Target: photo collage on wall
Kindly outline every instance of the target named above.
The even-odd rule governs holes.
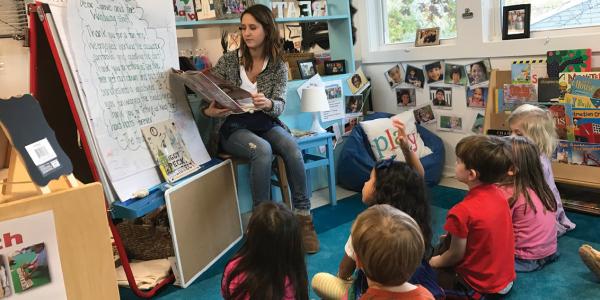
[[[395,63],[388,69],[383,74],[393,94],[393,101],[399,111],[413,110],[418,124],[437,124],[437,129],[441,131],[460,132],[483,132],[485,109],[489,93],[488,89],[491,70],[490,60],[487,58],[474,60],[466,64],[453,63],[442,60],[432,61],[423,65]],[[465,102],[466,113],[457,113],[458,108],[462,107]],[[427,99],[426,104],[420,103],[419,99]]]

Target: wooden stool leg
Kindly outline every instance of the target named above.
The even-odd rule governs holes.
[[[292,209],[291,196],[290,198],[289,186],[287,178],[286,170],[285,165],[283,160],[280,156],[276,156],[277,172],[277,177],[279,182],[279,186],[281,190],[282,198],[284,203],[290,207],[290,209]]]

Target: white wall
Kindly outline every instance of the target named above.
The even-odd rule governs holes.
[[[433,47],[416,48],[394,51],[392,56],[388,50],[383,61],[379,55],[375,58],[370,58],[366,61],[376,61],[376,63],[363,64],[363,69],[367,76],[371,77],[371,81],[373,88],[373,102],[374,110],[395,113],[401,112],[396,105],[395,96],[383,73],[397,63],[403,63],[405,68],[407,63],[417,66],[422,66],[436,60],[444,60],[444,56],[432,55],[431,60],[413,60],[421,55],[414,52],[423,52]],[[437,131],[435,124],[424,125],[443,139],[446,151],[446,156],[444,172],[444,176],[453,176],[455,161],[454,149],[459,140],[469,134],[474,118],[478,112],[484,111],[466,107],[466,89],[459,87],[453,87],[453,105],[452,110],[433,110],[436,115],[441,111],[463,116],[463,123],[464,133],[445,132]],[[531,50],[519,48],[519,39],[510,41],[513,50],[505,50],[501,56],[492,57],[480,52],[471,58],[448,59],[447,62],[457,64],[465,64],[473,62],[489,57],[492,68],[502,70],[509,70],[513,60],[546,58],[545,51],[533,52]],[[367,36],[373,36],[372,32],[366,32],[367,25],[366,14],[359,9],[355,17],[355,22],[358,29],[358,39],[355,54],[357,61],[364,61],[362,55],[368,52],[368,45]],[[424,89],[417,89],[417,107],[430,104],[427,84]],[[458,43],[451,46],[473,53],[474,49],[469,43],[462,44]],[[592,67],[600,67],[600,52],[593,52]],[[524,56],[512,54],[514,51],[523,51],[536,54]],[[533,44],[532,40],[522,40],[522,44]],[[559,47],[554,49],[576,49],[567,47]],[[453,52],[452,57],[458,57],[461,55]],[[354,0],[355,5],[360,1]],[[363,48],[361,52],[359,47]]]
[[[27,93],[29,90],[29,48],[23,46],[23,41],[18,41],[11,39],[5,38],[0,40],[0,98],[8,98],[17,95]]]

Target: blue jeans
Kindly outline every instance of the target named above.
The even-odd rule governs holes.
[[[534,259],[530,260],[526,259],[522,259],[515,257],[515,268],[516,272],[531,272],[536,271],[542,269],[546,265],[555,261],[559,258],[560,254],[557,250],[557,252],[544,258],[540,259]]]
[[[270,201],[271,175],[273,156],[274,153],[282,157],[286,167],[286,171],[292,195],[293,207],[297,209],[310,210],[310,202],[307,195],[306,173],[302,154],[294,137],[282,127],[278,126],[274,127],[263,133],[258,134],[246,129],[239,129],[230,134],[229,138],[221,137],[221,148],[226,152],[237,157],[245,158],[250,160],[250,180],[253,203],[255,206],[262,201]]]

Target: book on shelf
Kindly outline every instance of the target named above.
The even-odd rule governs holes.
[[[600,79],[600,72],[562,72],[559,76],[559,85],[561,93],[561,99],[565,98],[564,97],[564,94],[571,93],[571,85],[576,76],[581,76],[590,78],[595,79]]]
[[[547,78],[538,78],[538,89],[537,87],[538,94],[538,102],[546,102],[553,101],[558,102],[561,95],[559,86],[559,82],[557,79]]]
[[[517,107],[523,104],[527,103],[534,104],[538,102],[538,98],[536,90],[534,84],[504,84],[502,91],[502,101],[498,104],[499,111],[512,111]],[[500,99],[500,93],[497,98]]]
[[[592,108],[573,108],[573,119],[575,140],[582,142],[600,143],[600,109]]]
[[[553,118],[557,135],[559,139],[564,140],[574,141],[575,140],[573,128],[573,112],[571,104],[566,103],[546,102],[535,103],[536,106],[546,109],[550,113]]]
[[[560,163],[564,163],[574,165],[579,165],[596,167],[600,167],[600,144],[579,142],[575,141],[559,141],[556,149],[553,155],[552,160]]]
[[[588,96],[583,95],[579,95],[567,93],[561,101],[562,102],[571,104],[574,108],[599,108],[600,106],[600,99],[595,99]]]
[[[573,94],[588,96],[588,97],[596,99],[600,99],[600,79],[596,79],[582,76],[575,76],[571,84],[571,88],[570,92]]]
[[[586,49],[560,50],[547,51],[547,72],[549,78],[559,78],[560,73],[565,71],[576,72],[587,72],[591,71],[592,63],[592,52],[590,48]]]
[[[209,101],[216,101],[221,108],[226,108],[230,109],[232,113],[237,114],[251,112],[258,110],[254,105],[252,99],[252,95],[247,91],[222,78],[209,70],[201,71],[183,71],[172,70],[169,76],[174,76],[176,80],[181,80],[189,88]]]
[[[150,151],[164,178],[167,182],[171,183],[188,175],[199,169],[200,166],[193,161],[189,152],[181,136],[177,131],[175,124],[173,120],[167,120],[146,126],[141,128],[143,136]]]

